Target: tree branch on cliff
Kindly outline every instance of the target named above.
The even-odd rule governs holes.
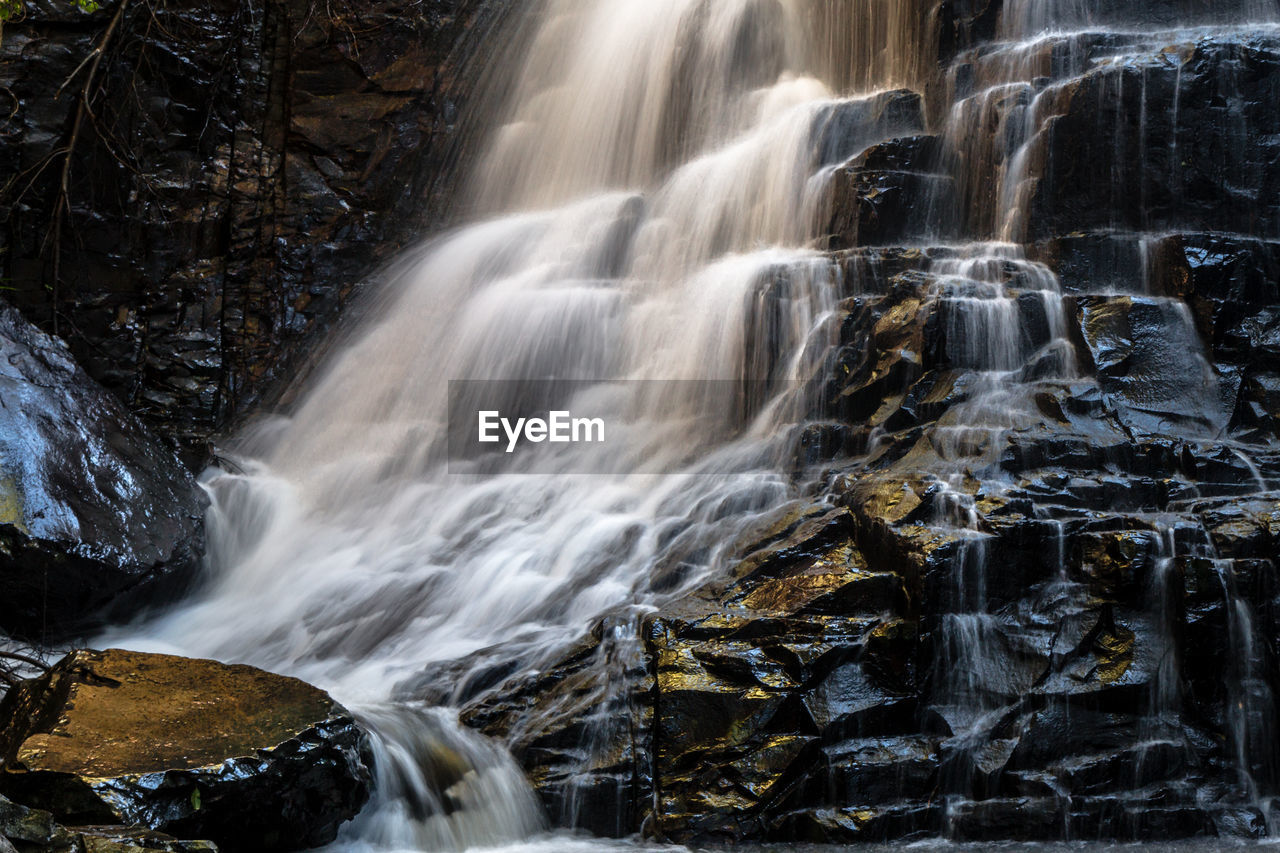
[[[47,673],[51,665],[33,655],[12,651],[0,650],[0,686],[13,687],[29,677],[22,674],[22,670],[33,670],[39,673]]]
[[[98,43],[85,60],[92,58],[84,85],[81,91],[80,100],[64,156],[57,197],[55,201],[52,234],[53,268],[52,275],[52,311],[53,333],[59,335],[59,288],[61,269],[62,228],[65,216],[70,213],[70,177],[74,156],[86,115],[94,120],[91,103],[102,60],[111,41],[129,5],[129,0],[121,0],[120,4]],[[83,61],[59,89],[58,95],[85,65]]]
[[[3,659],[23,664],[42,670],[48,670],[48,664],[34,657],[10,651],[0,651],[0,659]]]

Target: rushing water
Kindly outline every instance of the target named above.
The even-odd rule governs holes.
[[[553,0],[541,12],[526,58],[513,57],[512,96],[477,168],[470,203],[488,218],[437,239],[401,265],[368,322],[334,356],[292,417],[264,425],[237,443],[235,472],[211,471],[209,581],[197,600],[120,642],[242,661],[299,675],[331,690],[377,731],[378,796],[343,844],[388,849],[448,849],[513,842],[537,834],[544,820],[519,771],[501,749],[459,729],[450,711],[391,703],[397,683],[484,649],[533,668],[610,607],[643,608],[658,596],[649,586],[654,565],[674,546],[693,556],[685,587],[718,563],[734,532],[791,497],[795,489],[786,471],[795,412],[780,398],[750,421],[734,423],[698,384],[671,383],[651,401],[630,398],[653,384],[618,385],[596,399],[594,413],[622,426],[606,460],[568,448],[541,462],[557,474],[529,474],[523,456],[476,475],[448,471],[444,409],[449,380],[575,379],[698,380],[805,377],[830,343],[838,272],[805,246],[816,200],[814,176],[878,139],[825,133],[834,112],[859,100],[838,98],[812,73],[805,6],[740,0]],[[445,756],[478,770],[445,804],[437,779]],[[785,270],[786,294],[772,287]]]
[[[787,382],[747,417],[691,384],[672,384],[652,399],[646,383],[603,385],[590,400],[622,428],[608,458],[573,445],[540,454],[535,474],[526,455],[468,471],[447,460],[446,397],[450,380],[804,380],[818,369],[832,341],[841,282],[836,264],[812,248],[830,169],[875,143],[912,129],[850,120],[882,89],[905,85],[945,94],[935,113],[954,190],[919,202],[935,213],[919,241],[953,248],[935,267],[936,298],[950,305],[955,360],[977,372],[983,389],[945,425],[937,474],[944,483],[1022,417],[1020,396],[1003,391],[1032,360],[1053,376],[1072,376],[1060,286],[1048,269],[1025,260],[1018,245],[1026,233],[1025,186],[1036,176],[1038,134],[1054,113],[1060,82],[1084,67],[1069,48],[1073,29],[1130,24],[1107,3],[1070,0],[1009,0],[998,44],[973,61],[964,88],[926,59],[937,34],[909,3],[815,0],[544,0],[525,32],[488,47],[489,62],[505,68],[481,102],[497,112],[464,199],[476,222],[435,239],[400,262],[361,326],[337,347],[290,416],[264,422],[234,443],[232,465],[204,477],[212,499],[207,583],[194,600],[148,625],[115,632],[108,642],[251,663],[303,677],[330,690],[375,730],[379,778],[376,799],[339,842],[348,850],[431,850],[521,844],[528,850],[600,849],[594,841],[537,840],[546,826],[535,798],[504,749],[460,728],[452,710],[396,701],[397,685],[499,658],[536,669],[607,610],[641,613],[722,566],[735,534],[798,493],[790,471],[803,405]],[[955,611],[947,619],[948,707],[961,730],[979,732],[989,708],[980,697],[988,617],[982,606],[983,541],[976,533],[957,571]],[[1021,348],[1009,268],[1023,291],[1038,294],[1051,339],[1032,353]],[[1252,0],[1198,16],[1202,26],[1277,18],[1274,0]],[[654,567],[678,547],[688,571],[655,589]],[[958,491],[952,514],[937,523],[965,530],[970,513]],[[1232,631],[1252,643],[1247,613],[1239,611]],[[1242,690],[1253,690],[1247,664],[1236,676]],[[1247,742],[1247,710],[1236,727]]]

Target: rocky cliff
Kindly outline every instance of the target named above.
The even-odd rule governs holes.
[[[61,0],[34,0],[19,19],[4,24],[0,56],[0,269],[7,297],[30,319],[67,340],[80,363],[138,414],[199,459],[208,436],[228,425],[299,364],[304,345],[319,340],[362,280],[441,212],[451,144],[466,91],[467,33],[486,30],[503,4],[468,0],[375,0],[173,3],[115,0],[88,14]]]
[[[796,469],[818,477],[817,501],[781,509],[774,525],[744,539],[723,575],[642,618],[610,616],[549,671],[465,694],[464,721],[510,744],[561,823],[690,842],[758,840],[840,842],[943,836],[958,839],[1265,837],[1280,787],[1276,754],[1278,664],[1276,314],[1280,299],[1280,33],[1274,28],[1161,29],[1211,19],[1226,7],[1202,3],[1088,4],[1093,24],[1026,41],[998,37],[999,17],[1032,7],[1011,2],[915,3],[937,25],[922,46],[938,58],[913,84],[926,95],[912,132],[871,146],[832,171],[818,233],[843,282],[840,343],[815,381],[816,419],[800,443]]]
[[[403,687],[400,697],[462,704],[462,721],[511,747],[558,825],[684,841],[1072,838],[1265,837],[1276,826],[1280,602],[1280,435],[1280,30],[1223,25],[1266,0],[1038,3],[1021,0],[918,0],[890,5],[903,38],[901,72],[838,82],[892,90],[832,107],[815,153],[825,195],[811,233],[839,288],[837,342],[807,386],[814,406],[793,460],[798,499],[738,543],[718,576],[680,592],[679,565],[647,581],[654,610],[607,615],[548,666],[530,672],[496,660],[455,684],[446,666]],[[261,398],[337,314],[362,276],[430,216],[460,91],[450,46],[490,8],[457,2],[412,6],[209,5],[185,10],[120,0],[89,16],[38,3],[4,34],[2,94],[11,100],[0,153],[10,164],[2,261],[15,299],[29,315],[68,338],[90,372],[189,448]],[[789,282],[784,268],[754,303],[765,319],[783,312]],[[1068,22],[1052,35],[1009,34],[1010,22],[1061,13]],[[635,226],[618,229],[618,257]]]

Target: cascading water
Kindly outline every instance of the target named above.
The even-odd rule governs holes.
[[[538,809],[511,760],[457,727],[447,711],[388,703],[398,683],[483,650],[520,668],[535,667],[609,608],[650,603],[652,568],[676,542],[688,554],[685,587],[716,565],[734,532],[787,499],[796,489],[787,476],[795,414],[780,398],[749,423],[727,423],[715,403],[676,383],[656,401],[605,393],[605,410],[625,427],[608,460],[565,453],[533,475],[518,460],[483,474],[448,472],[444,410],[449,380],[718,380],[807,378],[829,344],[838,270],[805,247],[821,171],[898,129],[839,120],[862,101],[837,98],[813,75],[804,3],[677,0],[553,0],[541,12],[531,48],[511,80],[513,96],[476,171],[470,202],[491,219],[441,237],[402,264],[369,320],[327,365],[291,418],[266,423],[237,442],[235,472],[211,472],[209,580],[194,602],[147,626],[108,640],[246,662],[299,675],[330,689],[378,732],[379,796],[349,840],[397,848],[445,849],[523,839],[543,826]]]
[[[949,71],[936,66],[939,23],[909,3],[801,0],[545,0],[523,56],[496,54],[513,68],[480,103],[500,106],[462,205],[480,221],[439,237],[401,261],[368,317],[323,367],[290,417],[262,423],[235,444],[236,471],[212,471],[208,581],[193,601],[152,623],[115,632],[107,641],[252,663],[315,681],[353,708],[377,733],[378,797],[342,844],[391,849],[456,849],[526,840],[546,827],[539,805],[508,754],[458,725],[450,690],[498,665],[506,673],[538,670],[604,613],[620,621],[611,642],[619,674],[634,668],[638,618],[725,567],[736,536],[805,490],[793,475],[797,439],[812,403],[795,390],[828,366],[850,260],[819,252],[828,192],[839,168],[877,143],[926,131],[921,121],[886,109],[883,91],[904,85],[926,92],[939,149],[932,188],[915,202],[928,218],[905,242],[929,253],[927,298],[941,318],[948,370],[965,375],[955,403],[928,429],[908,461],[931,478],[939,510],[926,524],[961,540],[931,640],[933,672],[926,703],[951,731],[941,789],[960,820],[1015,745],[996,731],[1035,679],[1002,672],[1008,657],[1035,658],[1037,639],[1010,632],[990,601],[988,539],[976,505],[1012,485],[998,470],[1005,435],[1033,427],[1043,414],[1037,388],[1080,379],[1064,285],[1045,263],[1028,258],[1047,141],[1076,82],[1092,68],[1142,63],[1179,33],[1150,37],[1149,26],[1193,26],[1210,33],[1280,18],[1275,0],[1120,5],[1091,0],[1007,0],[993,41],[958,56]],[[449,458],[446,410],[451,380],[578,380],[582,395],[621,427],[607,457],[573,446],[476,464]],[[1196,400],[1212,401],[1220,392],[1183,303],[1154,300],[1167,354],[1203,368]],[[1055,570],[1036,607],[1057,614],[1083,608],[1090,594],[1068,576],[1067,516],[1045,518],[1057,550]],[[748,412],[697,384],[669,380],[773,381],[768,397]],[[1146,614],[1166,640],[1175,546],[1161,553]],[[1176,716],[1177,655],[1169,654],[1154,681],[1148,717]],[[1233,719],[1239,751],[1262,735],[1252,704]],[[1237,671],[1234,688],[1262,704],[1257,666]],[[1233,604],[1232,636],[1246,646],[1254,634],[1247,611]],[[1105,281],[1094,294],[1146,294],[1146,281]],[[1157,229],[1143,218],[1139,236],[1113,222],[1116,241],[1144,245]],[[441,708],[403,699],[406,683],[419,695],[447,697]],[[1187,389],[1151,388],[1155,408]],[[610,737],[606,720],[583,748]]]

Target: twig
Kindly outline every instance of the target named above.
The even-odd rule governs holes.
[[[29,665],[44,671],[49,670],[49,665],[35,658],[12,652],[4,651],[0,651],[0,658],[12,660]]]
[[[101,43],[85,56],[72,72],[68,75],[55,93],[55,100],[60,99],[65,89],[86,65],[92,60],[101,55],[102,50]]]

